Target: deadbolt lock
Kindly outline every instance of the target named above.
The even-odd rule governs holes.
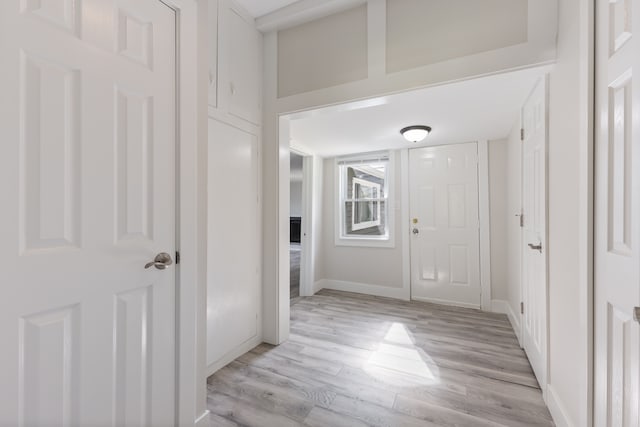
[[[418,223],[418,219],[417,218],[413,218],[412,221],[413,224],[417,224]]]

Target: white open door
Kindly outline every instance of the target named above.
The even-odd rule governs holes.
[[[546,79],[542,79],[538,83],[523,108],[522,113],[523,134],[522,163],[523,238],[522,259],[522,300],[523,304],[522,331],[522,343],[543,393],[546,388],[547,362],[547,208],[547,175],[546,168],[547,122]]]
[[[477,143],[419,148],[410,150],[410,172],[411,258],[411,299],[469,307],[480,308],[481,294],[479,244],[478,151]]]
[[[175,12],[157,0],[115,1],[104,0],[0,1],[0,55],[2,59],[0,134],[2,142],[0,193],[0,253],[3,296],[0,311],[0,425],[20,426],[175,425],[175,266],[161,263],[174,256],[176,236],[175,213],[176,112],[175,107]],[[144,267],[160,253],[168,254],[156,264]]]
[[[595,235],[594,249],[595,275],[595,346],[594,359],[595,367],[594,426],[639,426],[640,328],[634,318],[634,308],[640,305],[640,84],[634,80],[640,69],[640,45],[633,32],[640,30],[640,0],[597,0],[596,5],[596,70]]]

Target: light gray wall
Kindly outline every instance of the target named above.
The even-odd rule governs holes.
[[[395,72],[515,45],[526,42],[528,34],[528,0],[486,0],[480,1],[458,0],[387,0],[386,54],[387,72]]]
[[[492,299],[507,301],[508,295],[507,262],[506,264],[507,251],[507,140],[489,141],[489,175],[491,244],[491,285]]]
[[[323,263],[324,279],[351,282],[395,288],[402,288],[402,249],[399,234],[401,230],[401,224],[399,212],[400,206],[400,156],[398,155],[395,160],[393,187],[390,192],[390,197],[395,200],[396,217],[394,233],[396,233],[396,244],[394,248],[372,248],[336,246],[334,238],[335,234],[335,208],[337,200],[336,191],[336,173],[335,158],[325,159],[324,166],[323,231]]]
[[[278,96],[283,97],[360,80],[367,78],[368,73],[367,44],[367,6],[363,5],[346,11],[278,32]]]

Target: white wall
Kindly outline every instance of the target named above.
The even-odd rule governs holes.
[[[580,217],[588,214],[581,204],[581,148],[588,142],[583,139],[580,113],[586,108],[580,76],[583,71],[583,62],[581,44],[581,4],[586,3],[578,0],[565,0],[560,2],[559,13],[558,61],[550,76],[550,107],[548,163],[549,185],[548,193],[549,203],[549,320],[550,326],[549,349],[549,406],[559,425],[566,423],[576,426],[583,425],[584,405],[586,394],[587,355],[583,343],[585,333],[581,311],[581,295],[587,283],[581,283],[580,245],[581,241]]]
[[[507,260],[507,144],[507,140],[497,140],[488,142],[489,156],[489,180],[491,244],[491,298],[495,300],[506,301],[508,297]]]

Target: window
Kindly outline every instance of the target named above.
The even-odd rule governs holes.
[[[341,158],[337,159],[338,187],[338,208],[336,226],[336,243],[343,245],[374,246],[389,246],[390,240],[390,225],[389,190],[390,162],[388,153],[376,153],[357,157]]]

